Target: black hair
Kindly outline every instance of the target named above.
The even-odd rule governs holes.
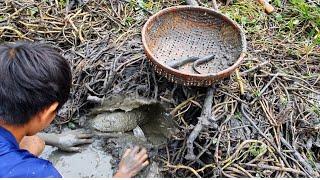
[[[32,117],[45,108],[55,102],[59,103],[58,110],[67,101],[70,91],[72,78],[70,66],[65,58],[54,48],[46,44],[41,43],[17,42],[18,43],[4,44],[0,45],[0,120],[3,120],[5,123],[13,125],[22,125],[27,123]]]

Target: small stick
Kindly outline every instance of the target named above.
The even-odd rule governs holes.
[[[313,170],[313,169],[306,161],[297,150],[293,147],[282,137],[281,136],[281,141],[289,150],[293,150],[294,152],[293,154],[301,164],[305,167],[307,172],[312,176],[315,177],[319,176],[319,174]]]
[[[244,93],[244,88],[243,83],[241,77],[239,73],[239,69],[237,67],[236,72],[236,79],[239,85],[240,93],[242,96]]]
[[[115,79],[115,78],[117,74],[116,64],[117,64],[120,59],[121,58],[122,58],[123,53],[121,53],[117,58],[116,56],[113,62],[112,67],[112,68],[109,73],[107,77],[105,79],[103,86],[103,92],[107,92],[110,88]]]
[[[197,97],[195,96],[194,96],[190,98],[180,104],[173,109],[170,113],[171,115],[175,115],[178,110],[185,106],[192,100]]]
[[[246,163],[243,165],[251,167],[256,167],[260,169],[265,169],[269,170],[282,171],[289,172],[301,175],[305,175],[305,173],[299,170],[295,170],[297,169],[283,167],[271,166],[263,164],[254,164]]]
[[[241,171],[249,177],[252,178],[254,178],[254,176],[253,176],[245,169],[237,164],[234,164],[232,165]]]
[[[286,166],[290,167],[290,166],[286,159],[278,148],[275,144],[275,143],[270,140],[266,135],[266,134],[262,132],[262,131],[248,115],[245,111],[244,105],[245,104],[241,103],[241,111],[244,116],[252,125],[258,132],[261,136],[265,138],[273,147],[277,152],[286,165]]]
[[[262,95],[272,83],[279,75],[278,73],[273,76],[273,77],[264,87],[259,93],[258,97],[257,97],[251,101],[253,102],[249,103],[252,104],[262,96]]]
[[[216,0],[212,0],[213,8],[214,10],[218,11],[218,6]]]
[[[248,73],[253,71],[257,69],[260,69],[261,67],[270,63],[269,61],[265,61],[247,70],[240,73],[240,75],[247,75]]]

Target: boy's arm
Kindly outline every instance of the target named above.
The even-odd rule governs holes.
[[[45,147],[45,143],[44,140],[39,137],[35,135],[33,136],[25,136],[21,141],[19,145],[20,149],[23,149],[28,151],[32,154],[36,156],[39,156],[43,151]]]
[[[37,135],[44,140],[46,145],[55,146],[53,147],[58,147],[60,150],[72,152],[78,152],[82,149],[79,147],[74,147],[76,146],[84,144],[89,144],[93,142],[93,140],[91,139],[93,136],[92,134],[88,133],[84,133],[80,131],[76,130],[75,131],[71,131],[64,133],[60,134],[46,133],[38,133]]]

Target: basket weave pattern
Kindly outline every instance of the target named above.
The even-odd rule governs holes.
[[[178,6],[165,9],[156,14],[149,19],[142,30],[142,35],[143,43],[147,57],[152,65],[158,73],[164,76],[170,81],[188,86],[208,86],[219,80],[228,76],[239,66],[243,58],[246,49],[245,38],[243,33],[237,24],[222,14],[208,8],[188,6]],[[201,57],[205,56],[215,54],[215,59],[198,67],[202,73],[198,74],[192,72],[191,64],[186,65],[178,69],[174,69],[167,66],[166,63],[177,60],[182,57],[188,57],[192,56]]]

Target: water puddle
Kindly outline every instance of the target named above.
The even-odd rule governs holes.
[[[68,178],[100,178],[104,177],[105,178],[112,177],[113,173],[112,166],[110,162],[113,158],[101,148],[101,140],[96,140],[93,144],[89,145],[83,147],[83,151],[79,153],[69,153],[60,151],[56,148],[51,147],[46,145],[44,152],[40,157],[44,159],[48,160],[53,163],[57,170],[61,173],[63,177]]]

